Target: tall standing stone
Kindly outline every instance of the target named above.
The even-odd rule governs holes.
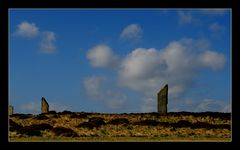
[[[168,84],[166,84],[158,93],[158,113],[161,114],[167,114],[167,110],[168,96]]]
[[[13,114],[13,106],[9,105],[8,111],[10,116],[11,115]]]
[[[41,103],[41,113],[48,113],[49,111],[49,105],[45,98],[43,97],[42,96]]]

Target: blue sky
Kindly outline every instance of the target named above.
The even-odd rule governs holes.
[[[157,112],[157,93],[165,84],[169,84],[169,96],[168,111],[172,112],[179,111],[186,111],[201,112],[208,111],[231,112],[231,9],[225,9],[9,9],[9,103],[14,106],[14,113],[40,113],[40,104],[42,95],[46,98],[50,106],[50,110],[63,111],[63,110],[108,113],[153,112]]]

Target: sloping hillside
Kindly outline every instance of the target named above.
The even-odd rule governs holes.
[[[28,114],[14,114],[9,117],[9,141],[180,141],[184,140],[197,141],[231,141],[231,114],[229,113],[206,112],[202,113],[179,112],[173,113],[169,113],[166,115],[160,115],[156,113],[151,113],[107,114],[80,112],[75,112],[65,111],[56,113],[55,111],[48,112],[50,113],[36,115]]]

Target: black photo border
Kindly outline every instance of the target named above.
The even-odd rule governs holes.
[[[20,145],[24,145],[25,142],[16,143],[8,141],[8,82],[9,78],[8,73],[8,65],[9,60],[8,47],[8,9],[11,8],[228,8],[232,9],[232,71],[231,75],[232,90],[232,142],[226,142],[228,143],[221,142],[217,144],[221,146],[219,147],[226,146],[227,149],[229,145],[234,143],[238,144],[240,137],[240,124],[239,122],[240,98],[238,89],[240,77],[237,70],[239,62],[236,62],[239,60],[238,56],[238,51],[240,51],[240,45],[239,47],[240,39],[238,37],[240,34],[239,30],[240,26],[239,19],[240,21],[240,8],[238,5],[237,0],[144,0],[146,1],[130,0],[127,1],[119,0],[54,0],[0,0],[0,16],[1,20],[0,25],[1,33],[1,48],[0,52],[1,70],[1,83],[0,81],[1,88],[0,92],[1,98],[0,103],[0,146],[3,142],[7,146],[13,145],[17,146]],[[159,143],[150,143],[155,145],[158,144],[166,144],[166,146],[176,145],[173,147],[182,145],[181,141],[171,144],[172,142],[165,143],[161,142]],[[104,143],[104,146],[108,145],[112,148],[122,148],[117,146],[124,144],[120,142],[121,143]],[[55,142],[57,143],[51,142],[50,144],[64,145],[73,144],[83,144],[85,143],[67,142],[69,143]],[[36,142],[31,142],[27,144],[35,147],[35,143],[39,145],[41,144],[45,145],[45,142],[38,143]],[[197,142],[197,146],[194,141],[193,143],[194,147],[188,147],[190,148],[194,148],[206,142]],[[102,145],[102,143],[95,142],[97,143],[89,143],[85,146],[96,145]],[[142,147],[143,143],[133,143],[137,146]],[[184,142],[184,147],[186,147]],[[207,144],[211,144],[211,142]]]

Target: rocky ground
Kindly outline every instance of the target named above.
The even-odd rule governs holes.
[[[156,141],[161,141],[165,139],[174,141],[186,139],[187,140],[198,140],[205,139],[203,140],[231,141],[231,114],[229,113],[206,112],[202,113],[179,112],[173,113],[169,113],[166,115],[160,115],[156,113],[151,113],[107,114],[80,112],[74,112],[66,111],[60,112],[50,111],[49,113],[39,114],[40,115],[24,114],[14,114],[9,117],[9,141],[22,141],[26,140],[31,141],[31,139],[44,140],[58,140],[65,139],[77,141],[87,140],[90,141],[98,141],[98,139],[105,141],[112,141],[112,139],[121,139],[121,141],[127,141],[131,139],[141,139],[141,141],[154,139]]]

